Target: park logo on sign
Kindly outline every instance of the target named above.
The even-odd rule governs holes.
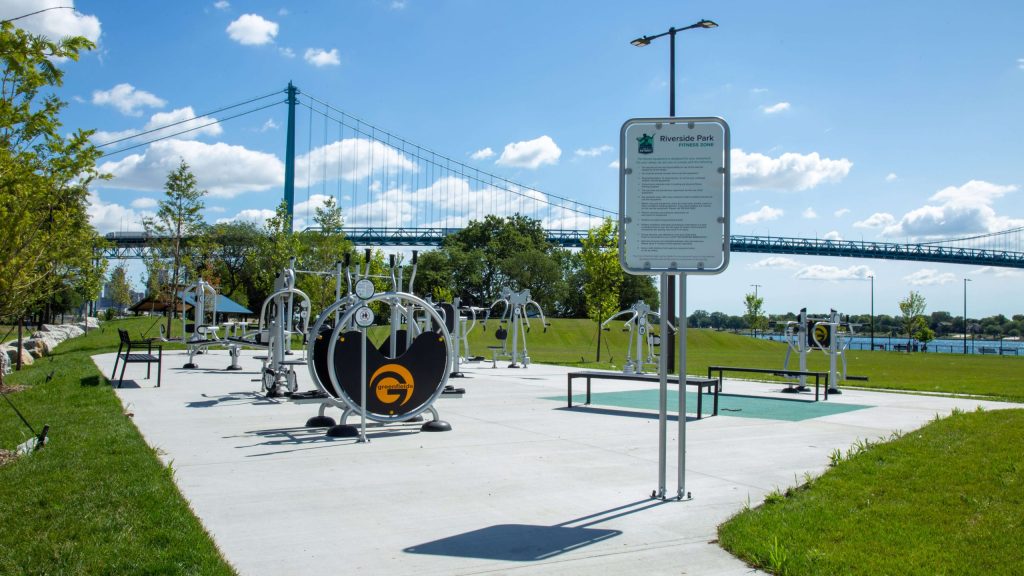
[[[653,135],[642,134],[642,136],[637,138],[638,144],[638,154],[651,154],[654,152],[653,141]]]

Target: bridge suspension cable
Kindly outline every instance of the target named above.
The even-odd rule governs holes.
[[[309,213],[316,195],[333,195],[345,214],[346,226],[383,231],[402,229],[452,229],[464,227],[470,220],[481,220],[488,215],[510,216],[516,214],[538,220],[546,230],[587,230],[606,218],[617,219],[617,212],[561,196],[546,193],[456,160],[370,124],[310,94],[299,92],[298,105],[308,108],[307,123],[309,132],[306,153],[296,158],[296,173],[306,172],[307,200],[305,207],[305,226],[310,227]],[[321,137],[322,143],[314,147],[314,135]]]
[[[191,125],[184,129],[163,135],[167,130],[205,118],[210,118],[216,114],[265,100],[280,95],[281,91],[278,91],[224,107],[208,112],[150,129],[124,136],[95,146],[100,149],[127,141],[133,141],[145,136],[153,134],[161,135],[128,146],[104,152],[100,157],[102,158],[114,155],[145,146],[158,141],[168,139],[247,115],[284,103],[283,99],[275,101],[222,118],[213,118],[209,121],[199,125]]]

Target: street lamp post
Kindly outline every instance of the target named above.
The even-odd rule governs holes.
[[[963,354],[967,355],[967,328],[968,324],[967,315],[967,282],[971,281],[971,279],[964,277],[963,302]]]
[[[700,28],[708,29],[718,27],[717,23],[702,18],[699,22],[680,28],[671,28],[666,32],[650,36],[642,36],[631,41],[632,46],[641,47],[649,45],[653,40],[668,35],[670,39],[670,74],[669,117],[675,117],[675,35],[682,31]],[[661,295],[668,298],[668,315],[670,322],[674,320],[676,312],[676,284],[674,275],[668,275],[667,294]],[[675,350],[675,336],[672,331],[668,331],[666,341],[666,349],[670,351]],[[675,354],[670,352],[667,356],[668,370],[671,374],[675,369]],[[686,322],[687,318],[681,318],[679,322]]]
[[[875,348],[874,343],[875,329],[874,320],[874,275],[869,275],[871,286],[871,300],[870,323],[870,341],[871,351],[874,351]]]

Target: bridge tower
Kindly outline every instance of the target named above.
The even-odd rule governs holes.
[[[287,208],[286,230],[291,233],[293,224],[295,165],[295,109],[297,102],[297,88],[289,81],[287,89],[287,98],[288,112],[284,191],[284,197]]]

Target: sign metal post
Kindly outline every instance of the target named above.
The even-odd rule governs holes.
[[[725,270],[729,261],[729,228],[730,154],[729,127],[723,119],[711,117],[677,118],[636,118],[624,123],[620,132],[620,189],[619,248],[620,264],[627,273],[641,275],[659,275],[661,279],[661,319],[670,323],[667,289],[670,275],[679,274],[678,319],[677,325],[679,344],[678,467],[676,500],[689,499],[691,494],[685,490],[686,396],[686,280],[688,274],[716,274]],[[674,354],[674,350],[662,350],[659,367],[659,484],[652,497],[666,499],[668,354]]]

